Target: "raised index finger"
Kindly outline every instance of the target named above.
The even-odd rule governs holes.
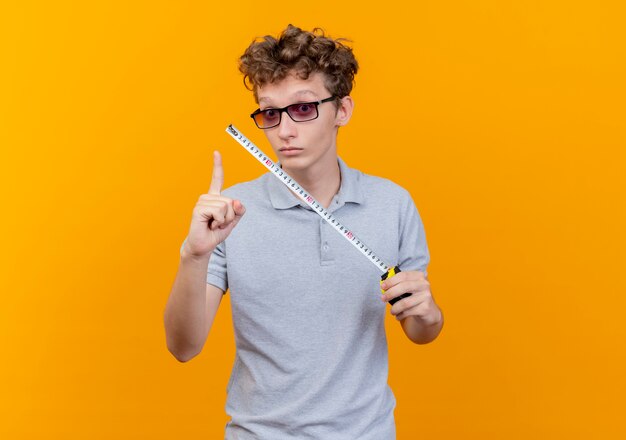
[[[209,191],[207,193],[215,195],[220,195],[223,183],[224,177],[222,165],[221,156],[218,151],[214,151],[213,164],[213,169],[212,178]]]

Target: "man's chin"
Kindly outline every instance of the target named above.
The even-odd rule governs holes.
[[[289,170],[297,171],[301,171],[306,169],[310,167],[310,161],[306,157],[300,156],[293,157],[279,157],[280,162],[282,167],[285,171],[289,172]]]

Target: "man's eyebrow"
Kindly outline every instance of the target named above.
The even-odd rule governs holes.
[[[316,100],[318,97],[317,93],[311,90],[307,89],[303,90],[300,90],[293,94],[293,97],[296,99],[301,96],[304,95],[312,95]],[[261,97],[258,102],[259,104],[266,103],[271,106],[272,99],[269,97]]]
[[[295,95],[304,95],[308,94],[317,97],[317,95],[314,91],[306,89],[307,90],[302,90],[297,92]]]

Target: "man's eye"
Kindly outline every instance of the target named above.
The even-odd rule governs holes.
[[[273,119],[277,117],[278,113],[276,110],[273,109],[263,110],[264,117],[267,119]]]
[[[305,104],[298,104],[294,106],[294,112],[299,115],[308,115],[314,112],[315,106],[311,104],[307,103],[303,103]]]

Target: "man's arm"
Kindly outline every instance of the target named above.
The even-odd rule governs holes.
[[[178,272],[165,309],[164,320],[167,348],[180,362],[186,362],[198,354],[202,350],[223,294],[223,290],[206,283],[209,260],[217,246],[226,239],[245,213],[245,209],[240,201],[221,196],[224,177],[220,153],[215,152],[211,184],[208,193],[201,195],[193,211],[190,229],[182,250]]]
[[[390,311],[401,323],[404,332],[410,340],[418,344],[425,344],[434,340],[439,334],[443,326],[443,314],[435,302],[430,289],[430,284],[424,274],[418,270],[399,273],[384,281],[381,286],[384,292],[381,299],[386,302],[396,297],[408,292],[411,296],[404,298],[393,305]]]
[[[206,278],[209,256],[196,257],[190,254],[183,248],[178,270],[166,307],[164,315],[164,323],[166,331],[166,346],[178,361],[185,362],[191,359],[200,353],[205,343],[224,292],[220,289],[206,282]]]
[[[415,316],[410,316],[401,321],[402,328],[407,337],[416,344],[426,344],[435,340],[441,331],[443,326],[443,315],[442,313],[439,320],[430,324],[427,324]]]

